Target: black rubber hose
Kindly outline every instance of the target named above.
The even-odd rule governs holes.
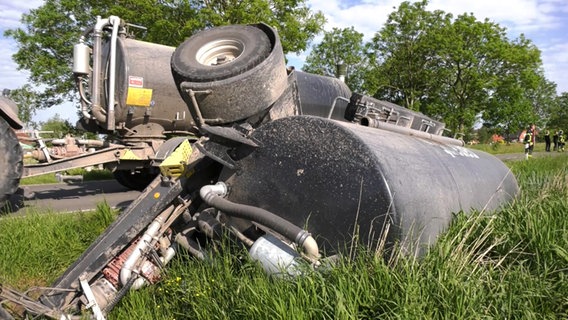
[[[213,193],[212,191],[202,196],[203,199],[207,204],[216,208],[227,214],[232,216],[249,220],[256,222],[273,230],[301,245],[305,239],[309,234],[304,230],[275,214],[262,208],[242,204],[238,204],[225,199]]]
[[[139,277],[136,275],[132,275],[124,286],[119,290],[115,296],[107,305],[102,311],[104,312],[102,313],[108,314],[120,301],[123,297],[127,294],[134,283]]]

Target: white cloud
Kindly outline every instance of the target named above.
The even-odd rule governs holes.
[[[0,30],[5,29],[21,27],[20,21],[22,13],[27,13],[31,9],[37,8],[42,5],[44,1],[36,0],[26,1],[22,1],[0,0]]]
[[[12,56],[17,50],[16,46],[12,40],[4,38],[0,38],[0,58],[2,62],[0,65],[0,90],[5,88],[10,89],[15,89],[20,87],[24,85],[27,81],[28,72],[23,71],[17,71],[17,64],[12,60]]]
[[[12,59],[12,55],[16,53],[18,49],[16,44],[12,39],[2,36],[5,30],[10,29],[21,28],[20,20],[23,13],[27,13],[31,9],[39,7],[44,2],[39,0],[25,1],[16,1],[0,0],[0,58],[2,62],[0,65],[0,89],[8,88],[9,89],[15,89],[20,87],[27,83],[28,72],[17,70],[17,65]]]

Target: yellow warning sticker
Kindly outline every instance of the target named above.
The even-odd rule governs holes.
[[[122,160],[140,160],[140,158],[133,153],[130,149],[126,149],[124,153],[120,158]]]
[[[152,98],[152,89],[147,88],[143,88],[129,87],[128,90],[127,99],[126,104],[131,106],[150,107]]]

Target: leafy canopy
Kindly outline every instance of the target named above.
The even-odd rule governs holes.
[[[107,17],[114,14],[129,23],[147,27],[145,31],[132,28],[138,39],[171,46],[176,46],[197,31],[209,27],[228,24],[243,24],[264,22],[275,27],[279,32],[285,52],[304,51],[311,39],[322,30],[325,19],[321,12],[312,12],[303,0],[206,0],[190,1],[168,0],[138,0],[122,1],[98,0],[46,0],[42,6],[23,15],[21,20],[25,27],[6,31],[4,35],[15,39],[18,44],[18,51],[13,57],[20,69],[29,71],[31,84],[38,93],[37,104],[42,107],[48,107],[59,104],[66,100],[71,101],[76,97],[72,71],[72,55],[73,47],[86,27],[94,24],[96,16]]]
[[[338,66],[341,65],[345,68],[345,80],[347,84],[352,90],[361,91],[362,85],[361,71],[363,70],[366,61],[364,53],[363,34],[356,31],[353,27],[341,29],[339,28],[334,28],[330,31],[325,31],[323,40],[319,44],[315,45],[308,56],[302,70],[308,72],[328,76],[335,77],[339,76]]]
[[[540,51],[531,41],[522,35],[511,41],[507,36],[506,29],[489,20],[479,20],[472,14],[466,13],[456,16],[440,10],[428,11],[428,0],[416,2],[403,1],[389,16],[385,24],[373,37],[370,42],[363,44],[361,34],[353,29],[334,29],[330,32],[326,32],[322,42],[314,47],[306,62],[305,71],[326,75],[335,75],[335,65],[340,61],[345,61],[348,67],[347,82],[354,90],[419,111],[446,123],[446,127],[456,136],[466,135],[480,122],[502,133],[514,132],[530,123],[545,124],[554,112],[550,110],[555,104],[556,86],[544,77]]]

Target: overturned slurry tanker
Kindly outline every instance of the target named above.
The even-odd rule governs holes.
[[[91,121],[115,125],[111,117],[125,119],[119,123],[139,123],[139,130],[152,130],[147,125],[154,123],[169,131],[189,131],[192,135],[180,135],[164,142],[171,150],[160,164],[160,173],[144,191],[53,285],[36,302],[4,287],[3,300],[23,305],[28,312],[58,318],[78,313],[88,307],[99,320],[130,290],[159,281],[161,269],[181,250],[203,259],[209,243],[228,233],[241,241],[268,272],[294,272],[285,269],[303,261],[317,268],[322,258],[340,254],[351,245],[360,244],[373,248],[381,244],[388,249],[397,246],[411,255],[420,256],[447,227],[456,211],[495,210],[511,201],[518,192],[517,182],[507,167],[492,155],[464,148],[461,141],[442,136],[445,124],[396,105],[352,92],[338,79],[287,70],[277,33],[265,24],[219,27],[197,33],[172,51],[133,50],[141,61],[163,61],[165,54],[172,67],[157,70],[152,62],[132,68],[115,68],[121,79],[116,85],[116,109],[100,108],[114,94],[107,89],[99,93],[103,98],[92,99],[92,104],[83,106],[83,113],[98,113]],[[109,47],[106,69],[111,69],[113,61],[128,61],[133,47],[150,46],[135,40],[112,36],[108,39],[99,34],[94,46]],[[173,110],[171,105],[161,114],[160,91],[177,94],[167,99],[172,105],[182,101],[185,108],[176,110],[177,122],[166,121],[164,114]],[[152,88],[152,76],[164,77],[171,72],[173,80],[168,87]],[[101,31],[124,36],[124,23],[108,24]],[[104,64],[96,61],[97,66],[77,65],[75,69],[86,75]],[[192,116],[180,121],[183,111]],[[126,134],[136,136],[136,130],[125,130]],[[148,105],[141,109],[132,104]],[[100,38],[110,43],[100,44]]]

